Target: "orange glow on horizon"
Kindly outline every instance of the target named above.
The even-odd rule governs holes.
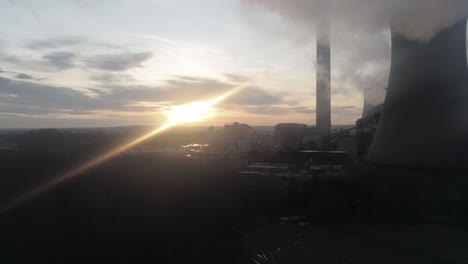
[[[131,141],[121,145],[103,154],[80,165],[72,169],[60,176],[28,192],[22,194],[1,205],[0,208],[0,215],[48,191],[73,178],[78,176],[82,173],[95,167],[136,145],[169,129],[179,124],[186,122],[198,121],[210,108],[252,84],[260,77],[265,74],[258,74],[252,79],[233,88],[227,92],[209,101],[203,102],[195,102],[191,104],[202,105],[203,107],[197,109],[201,111],[192,117],[197,117],[197,120],[188,120],[181,116],[172,116],[172,120],[164,125],[149,132]],[[186,107],[186,105],[180,107]]]

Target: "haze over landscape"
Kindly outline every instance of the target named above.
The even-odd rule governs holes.
[[[315,44],[314,29],[304,30],[277,14],[246,2],[232,1],[140,1],[137,5],[130,1],[39,1],[4,1],[0,5],[0,13],[4,20],[15,21],[19,18],[21,22],[0,27],[0,128],[111,126],[160,124],[166,120],[166,112],[176,105],[213,97],[267,69],[272,73],[216,107],[209,118],[199,124],[220,125],[238,120],[254,125],[270,125],[282,122],[295,122],[311,124],[315,123]],[[362,89],[371,88],[382,92],[386,84],[389,65],[389,34],[385,30],[363,35],[349,34],[333,36],[333,124],[353,124],[362,111]],[[382,72],[370,82],[364,83],[362,78]],[[381,94],[377,99],[383,101]]]
[[[115,0],[9,0],[0,2],[0,87],[0,263],[230,263],[234,264],[293,263],[391,263],[468,263],[468,127],[467,0]]]

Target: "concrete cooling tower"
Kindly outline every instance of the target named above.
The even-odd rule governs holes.
[[[427,43],[416,42],[408,40],[402,36],[392,32],[392,63],[388,89],[382,114],[377,131],[368,155],[368,160],[372,162],[391,165],[428,168],[468,168],[468,73],[466,47],[466,22],[464,21],[440,33]]]

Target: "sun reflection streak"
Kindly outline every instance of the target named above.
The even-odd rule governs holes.
[[[181,120],[173,119],[168,122],[164,125],[145,134],[131,141],[121,145],[107,152],[76,167],[70,170],[58,177],[42,185],[41,185],[30,191],[22,194],[8,201],[0,206],[0,214],[5,213],[29,201],[71,179],[78,176],[82,173],[95,167],[106,161],[111,159],[120,153],[125,151],[132,147],[141,143],[146,140],[163,132],[183,122]],[[217,104],[253,84],[258,78],[263,76],[267,72],[255,75],[255,77],[248,81],[238,85],[227,92],[205,103],[210,107],[212,107]]]

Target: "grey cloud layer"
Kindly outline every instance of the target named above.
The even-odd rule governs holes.
[[[76,66],[75,64],[75,60],[77,56],[73,53],[69,52],[54,52],[56,53],[51,53],[43,56],[43,59],[47,61],[47,63],[51,65],[53,67],[60,70],[64,70],[72,68]]]
[[[109,54],[95,55],[84,58],[73,52],[52,52],[43,55],[41,60],[30,61],[30,60],[12,55],[6,56],[0,56],[0,59],[7,62],[23,66],[29,66],[33,68],[38,68],[44,71],[44,69],[50,69],[62,71],[77,67],[89,68],[106,71],[123,71],[134,68],[143,66],[142,64],[154,55],[150,52],[145,52]]]
[[[0,74],[4,74],[8,75],[13,76],[13,78],[21,80],[42,80],[40,79],[34,78],[34,77],[28,74],[12,71],[2,70],[4,69],[0,68]]]
[[[104,84],[108,84],[110,83],[112,84],[121,82],[120,83],[132,81],[136,81],[135,78],[130,75],[124,74],[123,74],[122,74],[102,73],[104,74],[98,74],[93,76],[92,75],[90,79],[96,82]]]
[[[126,53],[111,55],[99,55],[89,59],[85,60],[88,67],[112,71],[122,71],[133,68],[138,67],[142,67],[142,63],[149,59],[154,55],[150,52],[142,52],[138,53]]]
[[[76,110],[77,112],[81,112],[85,110],[97,109],[90,98],[79,92],[71,89],[44,85],[21,81],[16,81],[0,77],[0,94],[6,94],[10,96],[0,98],[0,112],[17,113],[33,115],[48,113],[51,114],[60,113],[70,109]]]
[[[19,73],[15,75],[15,78],[25,80],[32,80],[35,78],[30,75],[22,73]]]
[[[108,110],[116,113],[120,111],[140,113],[144,111],[155,111],[173,104],[186,103],[195,100],[205,100],[213,96],[221,94],[231,88],[232,84],[214,80],[193,78],[190,82],[178,79],[174,79],[161,86],[135,86],[131,87],[107,86],[100,86],[96,88],[88,89],[98,97],[91,97],[80,91],[64,87],[57,87],[22,81],[17,81],[0,77],[0,115],[15,114],[34,116],[48,114],[69,114],[76,115],[89,114],[101,110]],[[261,112],[261,106],[268,108],[283,101],[279,97],[265,92],[255,87],[251,87],[223,102],[225,106],[234,107],[238,110],[252,112],[253,107],[258,107],[258,111]],[[148,106],[139,105],[138,102],[150,102]]]
[[[31,41],[26,44],[25,47],[36,52],[40,56],[41,60],[31,60],[29,56],[25,57],[21,57],[14,54],[4,54],[0,52],[0,60],[13,64],[18,64],[24,67],[28,67],[45,71],[48,69],[56,71],[66,70],[77,67],[81,67],[106,71],[123,71],[138,67],[142,67],[144,62],[150,59],[154,55],[149,51],[131,52],[122,52],[123,48],[112,44],[97,42],[82,38],[74,37],[64,37],[62,38],[55,38]],[[105,53],[98,53],[90,52],[97,48],[104,48]]]
[[[75,37],[67,37],[63,38],[57,38],[42,40],[37,40],[29,42],[26,46],[27,48],[35,50],[50,49],[54,49],[73,46],[78,45],[84,42],[85,41],[81,38]]]

